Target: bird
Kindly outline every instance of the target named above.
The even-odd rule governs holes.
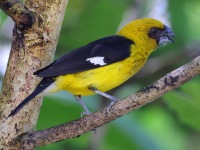
[[[44,96],[50,93],[56,92],[61,90],[65,90],[72,94],[75,98],[82,106],[84,110],[81,114],[86,115],[91,113],[87,107],[82,101],[81,97],[96,94],[98,94],[110,100],[110,103],[107,107],[107,111],[109,112],[114,103],[120,99],[106,93],[104,93],[122,84],[135,74],[143,67],[151,53],[161,45],[174,42],[175,34],[171,29],[160,21],[152,18],[142,18],[133,21],[124,26],[118,33],[105,37],[96,40],[79,48],[77,48],[62,56],[49,65],[33,73],[33,74],[42,79],[30,95],[23,100],[16,108],[12,110],[8,117],[13,116],[18,112],[30,101],[37,96]]]

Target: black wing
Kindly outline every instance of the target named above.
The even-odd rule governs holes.
[[[133,41],[130,40],[125,38],[126,37],[116,35],[112,35],[95,41],[90,43],[87,45],[74,50],[64,55],[58,59],[48,66],[42,69],[35,72],[34,75],[36,75],[40,77],[57,77],[55,76],[70,74],[88,70],[93,69],[104,66],[123,60],[128,57],[130,56],[130,47],[132,43],[133,45]],[[92,63],[86,59],[90,58],[94,58],[92,57],[103,57],[103,60],[104,64],[102,65]]]

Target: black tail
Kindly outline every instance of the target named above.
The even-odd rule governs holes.
[[[50,85],[54,82],[53,78],[43,78],[41,81],[31,94],[26,98],[13,110],[11,112],[8,117],[13,116],[18,112],[31,100],[40,93],[44,90]]]

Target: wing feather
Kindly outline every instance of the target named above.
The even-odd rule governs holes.
[[[93,69],[107,65],[123,60],[128,57],[130,56],[130,47],[132,43],[134,42],[124,37],[116,35],[112,35],[95,41],[87,45],[74,50],[64,55],[54,62],[48,66],[42,69],[35,72],[34,75],[36,75],[40,77],[55,77],[61,75],[71,74]],[[89,61],[87,61],[88,58],[92,58],[94,57],[104,57],[103,61],[105,62],[105,65],[94,64]]]

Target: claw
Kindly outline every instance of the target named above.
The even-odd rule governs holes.
[[[97,90],[98,89],[92,88],[89,89],[93,91],[93,92],[98,94],[107,98],[111,101],[109,105],[108,105],[106,109],[109,114],[111,114],[110,109],[111,111],[112,106],[116,103],[114,102],[117,102],[119,99],[111,95],[105,93]]]
[[[92,114],[92,112],[88,111],[84,111],[81,113],[81,117],[82,117]]]
[[[82,100],[80,95],[76,96],[75,95],[76,100],[80,103],[84,110],[81,114],[81,117],[83,117],[92,113],[92,111],[91,113],[85,104],[84,104]]]
[[[111,114],[110,109],[111,111],[112,106],[120,99],[112,99],[110,103],[107,107],[106,109],[109,114]]]

